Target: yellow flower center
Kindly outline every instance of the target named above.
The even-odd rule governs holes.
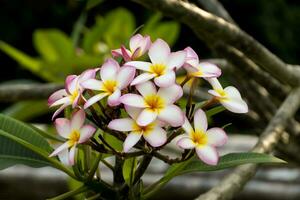
[[[218,97],[218,99],[222,100],[226,100],[227,99],[227,95],[225,91],[222,89],[217,89],[216,92],[222,97]]]
[[[70,147],[74,146],[74,144],[78,142],[80,137],[80,134],[78,130],[73,130],[70,134],[68,138],[69,138],[69,141],[68,142]]]
[[[115,91],[117,86],[117,82],[114,80],[105,80],[107,81],[103,82],[103,87],[102,89],[110,95]]]
[[[144,135],[148,134],[149,133],[154,129],[155,125],[155,123],[151,123],[146,126],[140,126],[136,123],[134,123],[133,126],[133,131],[139,132]]]
[[[166,68],[166,66],[162,64],[154,64],[150,66],[150,72],[154,74],[155,74],[156,77],[160,76],[165,74]]]
[[[146,106],[154,112],[158,112],[165,107],[164,101],[160,96],[156,95],[148,95],[150,96],[146,96],[144,99],[146,103]]]
[[[79,93],[77,89],[72,93],[70,99],[71,97],[71,102],[73,103],[77,97]]]
[[[192,135],[192,140],[196,145],[201,147],[206,145],[208,141],[207,135],[204,132],[200,131],[195,131],[197,132],[193,132]]]

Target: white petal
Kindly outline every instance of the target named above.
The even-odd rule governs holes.
[[[181,97],[182,97],[183,93],[183,92],[182,88],[178,85],[176,84],[174,84],[168,87],[160,88],[157,94],[159,96],[164,99],[165,103],[168,104],[172,104],[176,101]]]
[[[55,102],[56,101],[63,98],[63,97],[67,96],[67,93],[65,89],[61,89],[57,91],[52,94],[48,99],[48,104],[49,106]]]
[[[184,119],[185,119],[183,126],[182,124],[182,127],[187,134],[191,136],[194,131],[189,121],[185,115]]]
[[[157,86],[162,87],[168,87],[174,84],[175,84],[175,82],[176,76],[174,71],[167,71],[166,74],[163,75],[155,78],[154,81]]]
[[[84,110],[80,110],[76,112],[75,112],[72,117],[70,122],[70,126],[71,130],[79,130],[83,125],[85,121],[85,114]]]
[[[144,82],[148,81],[156,76],[154,75],[156,74],[147,73],[143,73],[141,74],[134,79],[131,83],[131,85],[135,85],[144,83]]]
[[[68,136],[71,132],[71,130],[70,121],[68,119],[64,118],[57,118],[55,121],[55,126],[58,133],[60,135],[65,138],[68,138]]]
[[[89,99],[84,105],[84,109],[86,109],[95,103],[99,101],[103,98],[109,95],[106,93],[101,93],[99,94],[94,96]]]
[[[65,109],[68,105],[69,104],[65,104],[63,105],[58,109],[55,111],[52,117],[52,120]]]
[[[126,138],[123,145],[123,150],[124,152],[128,152],[140,139],[142,135],[141,133],[137,132],[131,132]]]
[[[80,130],[80,138],[78,142],[79,144],[80,142],[80,144],[85,142],[89,140],[92,137],[96,130],[96,128],[90,125],[84,125]]]
[[[182,137],[182,138],[178,140],[177,145],[182,148],[185,149],[191,149],[195,148],[195,143],[188,137]]]
[[[172,53],[169,55],[167,65],[169,69],[175,69],[173,68],[179,69],[184,64],[186,57],[186,52],[184,51],[179,51]]]
[[[170,48],[166,42],[161,39],[157,39],[151,46],[148,54],[152,63],[155,64],[167,64],[167,61],[170,54]]]
[[[131,51],[133,52],[138,48],[139,48],[141,43],[143,39],[143,36],[141,34],[137,34],[135,35],[130,38],[129,45]]]
[[[134,127],[135,123],[135,121],[133,119],[129,118],[123,118],[121,119],[115,119],[111,121],[108,125],[108,128],[119,131],[123,131],[124,132],[128,131],[132,131]]]
[[[118,89],[116,89],[113,94],[112,94],[108,97],[108,101],[107,102],[109,106],[116,106],[120,104],[120,101],[119,100],[121,96],[121,91]]]
[[[183,50],[186,51],[187,54],[186,59],[186,63],[191,64],[189,65],[195,66],[199,63],[199,59],[197,53],[190,47],[188,47]]]
[[[99,91],[102,90],[103,86],[103,82],[95,79],[88,79],[90,80],[83,81],[81,84],[82,87],[88,89],[95,90]]]
[[[237,99],[241,98],[240,91],[239,93],[238,89],[232,86],[229,86],[224,89],[224,90],[226,94],[229,98],[237,98]]]
[[[228,138],[224,130],[220,128],[212,128],[206,131],[208,132],[206,132],[208,139],[208,143],[213,146],[224,146],[222,145],[226,144]]]
[[[199,67],[202,73],[201,77],[205,77],[209,78],[218,77],[221,75],[221,69],[219,68],[215,65],[211,63],[205,62],[201,62],[203,63],[199,63]]]
[[[220,99],[220,103],[228,110],[235,113],[247,113],[248,111],[248,107],[247,103],[240,98],[239,99],[235,99],[231,98],[233,99],[221,100]]]
[[[63,143],[62,145],[55,149],[56,150],[52,152],[49,156],[50,157],[56,156],[57,155],[61,152],[66,149],[68,149],[69,145],[68,142]]]
[[[120,97],[119,101],[124,104],[130,106],[134,107],[145,108],[146,106],[145,102],[142,96],[135,94],[126,94],[121,97]]]
[[[195,112],[194,117],[194,125],[195,131],[200,131],[205,132],[207,129],[208,124],[207,123],[207,119],[206,115],[204,111],[200,109],[199,109]]]
[[[65,97],[64,97],[54,102],[49,106],[52,107],[64,104],[71,105],[71,100],[69,96]]]
[[[79,83],[80,83],[87,80],[92,79],[94,79],[96,75],[96,73],[98,69],[88,69],[83,72],[82,73],[79,77],[79,81],[78,79]]]
[[[178,127],[183,125],[185,120],[184,119],[184,115],[180,108],[178,106],[174,105],[169,105],[158,114],[158,119],[167,123],[174,127]]]
[[[217,78],[206,78],[206,80],[210,83],[214,90],[223,90],[223,88]]]
[[[65,88],[68,93],[71,94],[77,89],[78,83],[78,79],[79,77],[75,75],[71,75],[67,76],[67,77],[65,81]]]
[[[71,166],[75,164],[75,159],[76,149],[76,145],[75,145],[70,149],[69,154],[69,165],[71,165]]]
[[[140,94],[144,97],[148,96],[149,95],[155,95],[157,93],[155,85],[152,82],[148,81],[137,85],[136,84],[136,88]]]
[[[117,73],[119,69],[119,65],[115,60],[111,59],[107,59],[105,63],[102,66],[100,70],[100,72],[101,80],[105,81],[106,80],[115,80],[116,78]]]
[[[216,97],[222,97],[217,91],[213,90],[208,90],[208,93]]]
[[[144,133],[143,136],[148,143],[153,147],[158,147],[164,144],[167,140],[167,134],[165,130],[160,127],[157,126],[151,131],[147,133]]]
[[[199,158],[205,163],[209,165],[217,165],[219,157],[218,153],[214,147],[210,146],[205,146],[203,147],[196,147],[196,152]]]
[[[146,53],[146,51],[148,51],[151,45],[151,41],[150,36],[145,36],[143,39],[143,40],[140,45],[140,51],[139,55],[140,53],[139,57],[140,56]]]
[[[122,89],[126,87],[131,83],[134,78],[135,74],[135,70],[136,71],[134,67],[128,66],[124,66],[122,67],[121,67],[117,75],[117,78],[118,86],[121,90]]]
[[[144,108],[138,108],[126,105],[124,107],[129,116],[133,119],[136,120],[143,109]]]
[[[154,110],[148,109],[147,108],[143,110],[140,114],[137,119],[137,124],[141,126],[145,126],[151,123],[155,120],[157,116],[157,112],[153,111]]]
[[[126,66],[132,66],[136,68],[137,69],[144,71],[150,71],[150,67],[152,64],[148,62],[138,61],[133,61],[125,63]]]

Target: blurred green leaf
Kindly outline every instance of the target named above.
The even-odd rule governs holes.
[[[133,180],[135,171],[137,164],[136,158],[134,157],[132,158],[130,158],[126,159],[123,165],[122,171],[123,175],[123,177],[127,185],[130,186],[133,184]]]
[[[142,30],[142,34],[146,34],[150,36],[153,42],[155,39],[160,38],[164,40],[170,45],[172,46],[176,41],[179,35],[180,27],[179,23],[178,23],[174,21],[161,22],[162,16],[160,13],[157,13],[151,17],[146,23]]]
[[[86,10],[89,10],[95,7],[103,2],[103,0],[88,0],[86,6]]]
[[[9,116],[22,121],[28,121],[38,116],[43,115],[47,113],[49,113],[49,109],[45,100],[39,100],[37,101],[25,101],[19,102],[14,104],[2,111],[2,113]]]
[[[44,59],[51,62],[52,61],[56,61],[60,59],[69,58],[71,58],[75,56],[75,51],[73,47],[72,41],[70,39],[66,34],[59,30],[55,29],[37,29],[33,34],[33,42],[36,49]]]
[[[28,165],[32,167],[41,167],[46,166],[52,164],[45,159],[34,151],[34,149],[44,152],[48,154],[52,151],[52,149],[46,140],[35,131],[23,123],[7,116],[0,114],[0,169],[4,169],[17,164],[21,164]]]
[[[271,155],[249,152],[243,153],[231,153],[220,157],[219,163],[215,166],[207,165],[197,158],[193,158],[185,162],[172,165],[161,179],[147,188],[146,188],[144,198],[148,198],[161,188],[173,178],[177,176],[189,173],[197,172],[210,171],[215,171],[233,167],[244,164],[255,163],[284,163],[286,162]]]
[[[207,111],[206,110],[206,114],[208,118],[213,116],[227,109],[225,107],[221,105],[222,106],[218,106],[211,109]]]

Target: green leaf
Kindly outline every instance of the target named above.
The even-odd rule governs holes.
[[[123,177],[127,185],[130,186],[133,184],[133,180],[135,171],[137,164],[136,158],[134,157],[132,158],[126,159],[123,165],[122,171],[123,173]]]
[[[36,101],[25,101],[19,102],[14,104],[2,111],[2,113],[16,119],[23,121],[28,121],[36,117],[49,113],[49,109],[45,100],[38,100]]]
[[[88,0],[86,6],[86,10],[89,10],[95,7],[103,2],[103,0]]]
[[[157,39],[157,38],[161,38],[165,40],[168,44],[172,46],[176,41],[179,35],[180,27],[179,23],[178,23],[174,21],[160,22],[161,18],[162,20],[162,15],[159,13],[157,13],[151,17],[147,22],[142,30],[142,33],[150,35],[153,41]]]
[[[228,168],[235,167],[239,165],[253,163],[259,164],[260,163],[285,163],[285,161],[270,155],[258,153],[248,152],[243,153],[232,153],[222,156],[219,161],[218,165],[214,166],[208,165],[204,163],[200,160],[196,158],[193,158],[185,162],[172,165],[161,179],[152,185],[147,188],[144,192],[144,198],[148,198],[161,188],[173,178],[177,176],[189,173],[197,172],[222,170]]]
[[[39,70],[40,66],[40,60],[38,59],[36,59],[24,53],[10,45],[2,41],[0,41],[0,50],[7,54],[9,56],[13,59],[17,61],[18,63],[31,71],[35,72],[35,71]]]
[[[125,44],[128,40],[134,31],[136,26],[135,23],[135,19],[132,13],[127,10],[123,8],[118,8],[108,13],[105,17],[105,26],[104,24],[105,30],[103,37],[104,41],[106,42],[110,49],[120,48],[121,44]]]
[[[226,110],[226,108],[222,106],[219,106],[215,107],[207,111],[206,112],[207,118],[211,117],[225,110]]]
[[[28,165],[32,167],[41,167],[46,166],[52,164],[46,159],[45,159],[38,154],[22,145],[20,142],[21,141],[28,144],[37,149],[48,154],[52,151],[52,149],[46,140],[42,137],[34,130],[27,126],[21,122],[1,114],[0,115],[0,169],[4,169],[8,167],[12,166],[16,164],[21,164]]]
[[[71,58],[75,56],[75,52],[71,39],[64,33],[59,30],[55,29],[40,29],[35,31],[33,35],[33,39],[34,45],[36,49],[45,60],[50,61],[55,61],[59,59],[66,58]]]

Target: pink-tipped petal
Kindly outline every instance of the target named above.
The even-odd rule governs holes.
[[[74,110],[75,106],[76,108],[81,97],[81,94],[77,94],[75,98],[72,103],[72,107]]]
[[[195,131],[194,130],[191,125],[189,121],[185,115],[184,120],[185,118],[184,123],[182,126],[182,127],[186,133],[187,134],[191,136],[193,135],[191,134]]]
[[[165,130],[160,127],[157,126],[151,131],[147,133],[144,133],[143,136],[148,143],[153,147],[158,147],[164,144],[167,140],[167,134]]]
[[[175,84],[175,82],[176,76],[174,71],[168,71],[167,73],[161,76],[155,78],[154,81],[157,86],[162,87],[168,87],[174,84]]]
[[[136,120],[143,109],[142,108],[138,108],[126,105],[124,106],[126,111],[131,118],[135,120]]]
[[[80,110],[82,109],[79,110],[73,114],[72,118],[70,122],[70,128],[73,130],[79,130],[83,125],[85,121],[85,115],[86,117],[84,110]]]
[[[170,105],[166,107],[164,108],[166,109],[161,110],[159,114],[158,115],[158,119],[165,122],[169,124],[173,127],[178,127],[183,125],[185,120],[184,118],[184,114],[183,113],[179,107],[175,105]]]
[[[143,73],[141,74],[134,79],[131,83],[132,87],[134,85],[141,84],[145,82],[150,80],[151,79],[155,77],[155,74],[147,73]]]
[[[78,143],[80,143],[80,144],[88,141],[94,134],[96,130],[96,128],[90,125],[84,125],[80,130],[80,137]]]
[[[84,71],[79,77],[79,81],[80,83],[89,79],[94,79],[96,75],[97,69],[88,69]]]
[[[121,91],[118,89],[116,89],[113,94],[111,94],[108,98],[108,102],[107,100],[108,105],[112,107],[115,106],[119,105],[120,103],[119,98],[120,100],[121,95]]]
[[[161,39],[157,39],[151,46],[149,50],[148,54],[152,63],[157,64],[167,64],[168,58],[170,54],[170,48],[166,42]]]
[[[184,51],[179,51],[172,53],[169,55],[167,65],[169,69],[176,69],[174,68],[179,69],[184,64],[186,57],[186,52]]]
[[[57,118],[54,123],[57,131],[59,135],[63,137],[64,138],[68,138],[68,136],[71,132],[71,125],[69,120],[65,118]]]
[[[208,143],[213,146],[218,146],[216,147],[223,146],[225,144],[226,144],[228,138],[224,130],[220,128],[212,128],[206,131],[208,132],[206,132],[208,139]]]
[[[183,91],[181,87],[179,85],[175,84],[168,87],[160,88],[158,91],[157,95],[164,99],[164,102],[167,104],[171,104],[178,100],[178,99],[182,97],[183,93]]]
[[[121,97],[120,97],[119,101],[124,104],[129,106],[141,108],[145,108],[146,106],[145,102],[142,96],[135,94],[126,94]]]
[[[111,121],[108,125],[108,129],[109,128],[113,130],[122,131],[124,132],[129,131],[133,131],[134,125],[135,125],[135,121],[130,118],[123,118],[121,119],[115,119]]]
[[[58,109],[55,111],[52,117],[52,120],[54,120],[54,118],[58,115],[68,106],[70,105],[67,104],[62,105],[59,109]]]
[[[77,87],[78,77],[79,76],[74,75],[70,75],[66,77],[65,84],[65,88],[68,93],[71,94],[75,91]]]
[[[103,87],[103,82],[95,79],[90,79],[88,80],[87,80],[81,83],[81,85],[82,87],[88,89],[95,90],[99,91],[104,89],[102,89]]]
[[[196,152],[199,158],[205,163],[209,165],[217,165],[219,157],[218,153],[214,147],[210,146],[205,146],[203,147],[196,147]]]
[[[109,95],[106,93],[101,93],[99,94],[94,96],[89,99],[84,105],[84,109],[86,109],[95,103],[99,101],[103,98]]]
[[[58,106],[59,105],[66,104],[71,105],[71,101],[70,97],[66,96],[68,97],[64,97],[60,99],[59,99],[51,104],[50,107]]]
[[[223,90],[223,88],[221,84],[220,83],[217,78],[205,78],[205,80],[206,80],[210,83],[214,90]]]
[[[57,91],[52,94],[48,99],[48,104],[49,106],[55,102],[56,101],[63,98],[63,97],[67,96],[67,93],[65,89],[61,89]]]
[[[220,103],[228,110],[234,113],[247,113],[248,111],[248,106],[246,102],[240,98],[230,98],[232,99],[220,100]]]
[[[207,122],[207,118],[205,113],[202,109],[199,109],[195,112],[194,117],[194,125],[195,131],[200,131],[204,132],[206,131],[208,126]]]
[[[57,155],[61,152],[66,149],[68,149],[69,145],[68,142],[66,142],[64,143],[53,151],[49,156],[50,157],[56,156]]]
[[[140,53],[139,57],[140,56],[144,54],[148,51],[151,46],[151,41],[150,36],[145,36],[141,44],[140,45]]]
[[[122,57],[122,53],[121,49],[115,49],[111,51],[111,52],[113,56],[114,57],[119,58],[117,57]]]
[[[141,43],[143,39],[143,36],[141,34],[137,34],[135,35],[130,38],[129,45],[131,52],[133,52],[138,48],[139,48]]]
[[[148,81],[137,85],[136,84],[136,88],[140,94],[144,97],[148,96],[149,95],[155,95],[157,93],[155,85],[152,82]]]
[[[188,137],[182,137],[182,138],[178,140],[177,144],[180,148],[185,149],[191,149],[195,148],[195,143]]]
[[[199,77],[203,77],[212,78],[216,77],[216,78],[220,76],[221,74],[222,73],[220,68],[219,68],[215,65],[211,63],[205,62],[201,62],[203,63],[199,63],[199,67],[202,73],[203,74]]]
[[[195,66],[199,63],[199,59],[197,53],[190,47],[188,47],[183,50],[186,51],[187,55],[186,56],[186,63],[188,63],[190,65]]]
[[[148,109],[147,108],[143,110],[140,114],[137,119],[137,124],[141,126],[145,126],[153,122],[157,117],[157,112],[153,111],[154,110]]]
[[[125,66],[121,67],[117,75],[117,82],[119,83],[118,86],[121,90],[122,89],[126,87],[131,83],[134,78],[136,70],[134,67],[128,66]]]
[[[118,63],[115,60],[111,59],[107,59],[105,63],[102,66],[100,70],[100,74],[101,78],[102,81],[109,80],[115,80],[117,73],[119,69],[120,68]]]
[[[121,50],[123,58],[126,62],[131,60],[132,53],[127,49],[126,49],[124,45],[122,45],[121,48]]]
[[[72,166],[75,164],[75,160],[76,150],[76,145],[75,145],[70,149],[69,154],[69,165]]]
[[[144,71],[148,71],[148,72],[150,71],[150,67],[152,64],[148,62],[140,61],[130,61],[132,62],[128,62],[127,61],[126,66],[132,66],[136,68],[137,69]]]
[[[126,138],[123,145],[123,150],[125,153],[129,151],[140,139],[142,135],[141,133],[137,132],[131,132]]]

